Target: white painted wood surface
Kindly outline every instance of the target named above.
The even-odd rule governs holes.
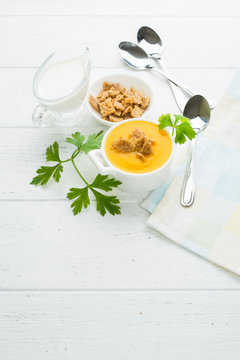
[[[40,293],[26,292],[14,293],[10,292],[1,294],[0,300],[1,310],[0,314],[1,348],[1,355],[4,360],[20,359],[29,360],[35,358],[43,360],[76,359],[112,359],[116,360],[129,359],[146,359],[150,360],[167,359],[201,360],[206,359],[239,359],[239,327],[239,292],[227,292],[223,291],[213,292],[200,291],[194,292],[183,291],[129,292],[94,292],[76,292]]]
[[[92,80],[106,74],[127,70],[118,58],[117,45],[120,40],[134,40],[137,29],[143,25],[150,25],[162,34],[165,46],[164,56],[171,72],[181,81],[218,101],[240,63],[239,32],[240,5],[238,0],[220,0],[195,2],[188,0],[179,1],[175,0],[123,1],[115,3],[109,0],[100,1],[62,0],[43,1],[17,0],[0,0],[0,177],[0,359],[47,360],[53,359],[120,360],[197,359],[236,360],[240,359],[240,285],[239,278],[175,245],[145,225],[148,214],[138,206],[145,194],[131,196],[118,192],[122,205],[122,216],[101,218],[96,212],[93,204],[86,212],[76,217],[72,215],[66,193],[69,187],[81,185],[79,180],[70,167],[66,167],[61,182],[43,189],[30,186],[29,182],[38,166],[43,164],[45,147],[57,138],[65,155],[70,149],[63,141],[74,129],[37,129],[32,126],[31,113],[36,104],[31,91],[32,79],[37,67],[48,54],[60,45],[72,41],[87,42],[93,54]],[[157,99],[153,107],[152,116],[157,117],[161,112],[178,111],[165,80],[150,73],[141,72],[137,74],[150,82]],[[90,179],[97,172],[84,156],[78,161]],[[93,119],[88,118],[79,129],[86,134],[98,128]]]
[[[87,42],[93,56],[93,66],[106,68],[113,67],[120,67],[122,63],[117,50],[117,46],[120,41],[127,39],[135,42],[137,30],[144,24],[160,30],[165,46],[164,56],[169,67],[187,68],[192,67],[216,68],[235,67],[239,66],[239,50],[238,46],[239,36],[239,17],[233,17],[166,17],[134,16],[130,17],[108,16],[105,21],[103,16],[68,16],[3,16],[1,20],[1,51],[0,66],[37,66],[55,49],[65,43],[83,41]]]

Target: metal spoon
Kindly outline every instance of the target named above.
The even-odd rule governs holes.
[[[184,109],[183,115],[191,119],[191,125],[195,131],[197,135],[205,129],[209,123],[210,119],[210,107],[207,101],[203,96],[199,95],[195,95],[188,101]],[[182,206],[187,207],[192,205],[194,201],[195,195],[194,167],[194,160],[193,162],[195,145],[196,142],[195,137],[190,143],[189,147],[188,160],[183,183],[180,200]]]
[[[141,70],[152,69],[156,71],[187,93],[191,97],[195,95],[193,91],[183,85],[161,70],[157,67],[153,67],[150,63],[150,59],[146,52],[140,47],[137,45],[131,42],[124,41],[119,44],[119,51],[120,55],[126,64],[132,68],[136,70]]]
[[[154,30],[147,26],[143,26],[138,30],[137,37],[138,43],[149,56],[157,61],[165,73],[169,76],[171,76],[161,56],[163,49],[162,41],[160,37]],[[178,106],[182,113],[187,101],[189,100],[189,96],[184,93],[174,84],[169,81],[169,84],[174,96]]]
[[[143,26],[138,30],[137,37],[138,42],[148,55],[158,60],[161,60],[161,53],[163,52],[163,48],[162,41],[160,37],[154,30],[149,27],[145,26]]]

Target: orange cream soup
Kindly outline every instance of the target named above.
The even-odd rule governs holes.
[[[171,140],[169,136],[165,130],[159,130],[157,125],[146,121],[130,121],[122,124],[112,130],[106,139],[105,144],[105,152],[108,159],[114,166],[126,172],[133,173],[145,173],[153,171],[163,166],[168,160],[171,154],[172,150],[172,144]],[[121,137],[128,139],[129,135],[135,128],[137,128],[144,131],[145,135],[153,141],[153,154],[146,157],[144,161],[136,157],[135,153],[122,153],[114,151],[111,147],[113,141]]]

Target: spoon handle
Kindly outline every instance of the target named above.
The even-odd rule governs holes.
[[[177,104],[181,112],[183,113],[184,109],[185,106],[190,97],[190,96],[180,90],[180,88],[170,81],[169,80],[169,85],[175,98]],[[157,57],[154,56],[153,58],[157,61],[167,76],[170,76],[170,74],[165,63],[159,56]]]
[[[189,145],[188,160],[186,169],[182,188],[181,193],[180,201],[182,206],[187,207],[191,206],[193,204],[195,196],[195,191],[194,170],[194,154],[195,144],[196,140],[194,138],[190,143]]]
[[[197,93],[190,89],[186,87],[182,84],[177,81],[165,72],[160,69],[156,67],[148,67],[156,71],[166,78],[172,83],[180,88],[187,94],[191,97],[195,95],[197,95]],[[210,105],[209,103],[210,109],[214,109],[216,105],[213,103],[211,103]]]
[[[181,84],[165,72],[156,67],[152,67],[152,69],[156,71],[166,78],[175,85],[179,87],[184,91],[191,97],[195,95],[196,95],[193,91]]]

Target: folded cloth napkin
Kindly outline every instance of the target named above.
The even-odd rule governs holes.
[[[213,112],[209,126],[197,139],[196,148],[195,176],[196,182],[196,195],[194,204],[190,208],[185,208],[180,205],[180,195],[185,169],[183,163],[186,153],[186,146],[177,154],[173,168],[178,170],[171,174],[168,181],[161,188],[154,191],[149,196],[142,204],[144,208],[152,213],[147,223],[165,236],[188,249],[233,272],[240,275],[240,70],[231,83],[226,93],[217,107]]]

